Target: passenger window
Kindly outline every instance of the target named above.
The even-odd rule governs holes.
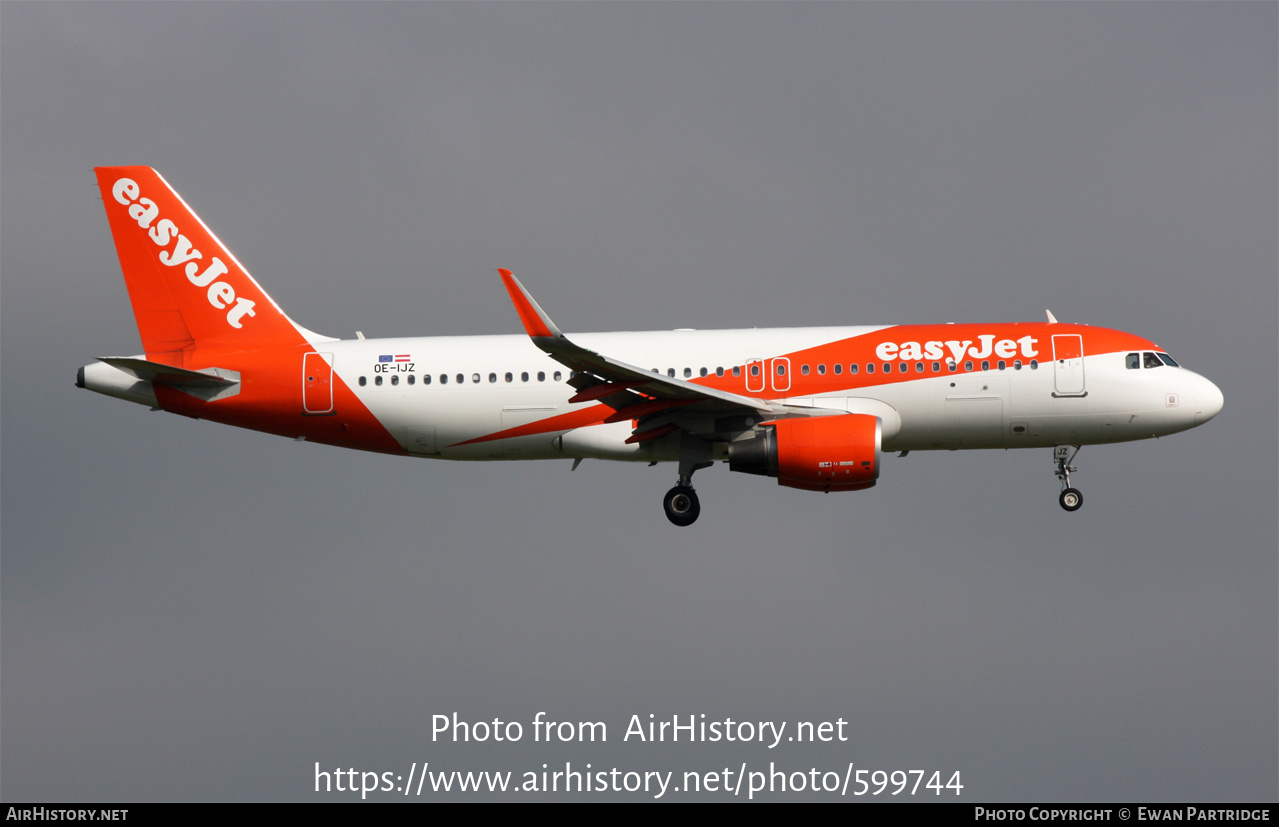
[[[545,381],[545,372],[539,371],[537,374],[537,381],[541,382]]]
[[[758,377],[760,372],[760,367],[756,364],[750,366],[750,373],[752,377]]]
[[[738,377],[741,375],[741,366],[734,366],[732,369],[733,376]]]
[[[823,364],[819,364],[817,368],[818,375],[826,375],[826,366]]]
[[[940,372],[941,367],[939,362],[932,362],[931,368],[934,373]]]
[[[392,386],[397,386],[399,382],[399,376],[394,374],[391,378],[391,382]]]
[[[529,376],[528,372],[521,372],[521,382],[529,382]]]
[[[966,361],[964,366],[966,371],[973,371],[973,361]]]
[[[723,377],[725,373],[723,366],[717,366],[716,371],[716,377]]]
[[[1006,369],[1006,363],[1003,359],[997,362],[997,368],[1002,371]]]
[[[703,367],[701,368],[700,369],[699,374],[701,377],[705,377],[709,374],[707,368]]]
[[[985,371],[989,370],[989,361],[984,359],[981,363],[981,370]]]
[[[1163,364],[1155,354],[1151,352],[1145,352],[1143,355],[1143,365],[1145,369],[1154,368],[1163,366]]]
[[[360,376],[358,382],[359,386],[366,386],[367,380],[365,376]]]
[[[513,380],[513,376],[511,372],[505,372],[504,378],[506,383],[511,383]]]
[[[1019,359],[1014,361],[1014,370],[1021,370],[1023,365],[1022,366],[1022,361]]]
[[[669,368],[667,372],[668,376],[672,378],[676,377],[676,373],[674,368]]]
[[[842,375],[842,365],[838,363],[833,366],[833,371],[835,375]]]
[[[497,377],[496,373],[489,373],[489,383],[497,383]]]
[[[953,361],[947,361],[947,367],[950,372],[955,372],[957,369],[957,364]]]
[[[432,380],[432,376],[426,373],[423,377],[423,384],[427,385],[431,384]]]
[[[866,370],[867,374],[873,374],[875,371],[875,367],[874,363],[868,363]]]
[[[415,376],[411,373],[408,377],[407,381],[409,385],[414,385],[416,381]]]
[[[1030,366],[1032,370],[1038,370],[1038,361],[1033,359],[1030,362]]]
[[[460,373],[455,376],[457,384],[464,384],[465,379],[463,374]]]
[[[1139,353],[1132,352],[1126,355],[1125,360],[1126,368],[1130,370],[1139,369],[1141,365]]]
[[[906,373],[909,369],[909,365],[905,362],[901,362],[899,365],[899,373]]]
[[[893,367],[888,363],[883,363],[883,373],[891,373]]]
[[[561,371],[556,371],[553,376],[554,381],[561,381],[562,375]]]
[[[859,371],[859,364],[855,363],[850,363],[849,370],[850,374],[857,374]]]
[[[784,376],[786,372],[786,367],[784,363],[779,363],[775,365],[776,369],[776,374],[779,376]],[[807,373],[806,369],[804,373]]]
[[[685,367],[683,371],[684,378],[691,378],[692,374],[691,368]]]
[[[925,368],[923,362],[919,362],[915,364],[916,372],[920,373],[924,372]]]
[[[810,365],[804,364],[801,369],[802,375],[809,375],[810,371]]]
[[[379,375],[375,377],[375,385],[380,386],[383,384],[383,376]]]

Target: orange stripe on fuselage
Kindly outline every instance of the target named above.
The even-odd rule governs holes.
[[[579,410],[569,412],[454,444],[447,447],[456,447],[502,439],[533,435],[558,431],[566,431],[578,428],[602,423],[605,418],[613,413],[613,408],[600,404]]]
[[[1135,350],[1158,350],[1152,341],[1120,331],[1072,324],[1022,323],[915,325],[895,326],[801,350],[777,354],[762,359],[765,374],[763,390],[749,391],[746,365],[740,365],[742,376],[733,376],[728,365],[723,377],[713,375],[687,380],[697,385],[764,398],[801,397],[855,392],[859,390],[949,374],[946,363],[952,359],[951,342],[960,347],[968,341],[955,373],[979,372],[983,358],[994,368],[1002,358],[1011,369],[1014,360],[1021,360],[1024,367],[1033,359],[1046,366],[1053,362],[1052,335],[1080,334],[1083,338],[1085,356]],[[989,337],[992,348],[1000,342],[1013,342],[1017,348],[1011,356],[1001,356],[993,352],[982,358],[968,354],[983,344],[983,337]],[[930,342],[940,346],[939,357],[902,359],[902,345],[916,344],[922,354]],[[789,359],[788,375],[778,382],[774,361],[780,359]],[[886,343],[897,346],[892,356],[884,359],[877,350]],[[1027,356],[1019,339],[1032,338],[1034,355]],[[931,362],[940,362],[940,371],[932,373]],[[858,373],[849,373],[849,364],[858,364]],[[971,371],[965,370],[964,363],[970,360],[974,363]],[[827,367],[824,375],[817,373],[819,364]],[[784,390],[774,390],[774,384],[790,386]],[[841,375],[834,374],[834,365],[841,365]],[[867,364],[874,364],[874,373],[867,373]],[[891,372],[884,373],[884,363],[891,365]],[[899,370],[902,363],[907,365],[906,373]],[[809,366],[809,374],[802,372],[805,365]],[[916,364],[924,365],[923,371],[917,370]]]
[[[765,390],[749,391],[746,365],[739,365],[743,375],[732,376],[732,366],[725,366],[725,376],[711,375],[688,380],[690,384],[766,398],[790,398],[844,393],[852,395],[866,389],[952,374],[945,365],[954,357],[954,350],[968,343],[957,363],[956,374],[980,372],[982,358],[971,354],[972,348],[982,349],[988,339],[992,352],[985,357],[993,370],[1001,358],[1011,367],[1014,360],[1020,359],[1027,369],[1031,358],[1046,366],[1053,362],[1052,339],[1054,335],[1077,334],[1083,337],[1085,356],[1135,350],[1158,350],[1157,345],[1147,339],[1112,329],[1057,323],[1003,323],[999,324],[911,325],[894,326],[796,351],[763,358]],[[612,407],[596,405],[457,443],[452,447],[602,424],[615,415]],[[789,388],[783,391],[774,390],[775,360],[788,359]],[[912,342],[923,354],[933,342],[942,350],[939,358],[901,359],[902,352],[913,354]],[[1002,342],[1012,342],[1016,348],[1011,356],[999,356],[994,349]],[[882,358],[879,348],[886,343],[896,346],[891,357]],[[933,361],[939,362],[940,370],[934,373],[930,368]],[[858,373],[849,373],[849,364],[858,364]],[[817,373],[819,364],[827,366],[825,375]],[[836,376],[833,365],[840,364],[843,372]],[[974,362],[971,372],[963,367],[968,360]],[[866,371],[867,363],[875,366],[873,374]],[[891,365],[891,373],[882,370],[885,363]],[[803,374],[803,366],[809,365],[809,374]],[[1033,341],[1020,342],[1027,336]]]
[[[241,375],[240,394],[208,402],[181,391],[157,383],[154,387],[161,408],[171,412],[292,438],[305,437],[308,441],[375,452],[400,454],[407,453],[337,374],[333,374],[334,414],[316,416],[303,414],[303,370],[305,355],[316,351],[309,345],[265,351],[196,351],[186,354],[181,367],[193,370],[215,367],[238,371]]]

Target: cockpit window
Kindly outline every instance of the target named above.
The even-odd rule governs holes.
[[[1173,360],[1168,354],[1160,352],[1156,354],[1163,363],[1173,367],[1180,367],[1178,363]]]
[[[1161,367],[1163,364],[1155,353],[1151,352],[1145,352],[1143,355],[1143,368],[1154,368]]]
[[[1140,369],[1141,363],[1140,354],[1135,352],[1126,354],[1126,368],[1131,370],[1136,369]]]

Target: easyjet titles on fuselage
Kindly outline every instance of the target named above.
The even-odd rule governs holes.
[[[1034,346],[1039,340],[1028,335],[1016,340],[1002,339],[996,342],[993,334],[977,335],[978,347],[969,347],[975,344],[972,340],[929,341],[922,344],[912,341],[899,343],[883,342],[878,345],[875,351],[878,358],[885,361],[899,359],[903,361],[934,360],[943,358],[943,345],[949,352],[953,362],[958,362],[966,356],[975,359],[985,359],[993,355],[1006,359],[1017,355],[1020,344],[1020,356],[1028,359],[1036,357],[1039,352]]]

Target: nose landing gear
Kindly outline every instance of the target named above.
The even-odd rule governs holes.
[[[1082,505],[1083,500],[1082,493],[1077,489],[1070,486],[1070,473],[1078,469],[1069,464],[1079,452],[1081,446],[1059,445],[1054,448],[1054,457],[1057,467],[1055,475],[1062,483],[1062,489],[1059,499],[1060,506],[1068,512],[1077,511]]]

